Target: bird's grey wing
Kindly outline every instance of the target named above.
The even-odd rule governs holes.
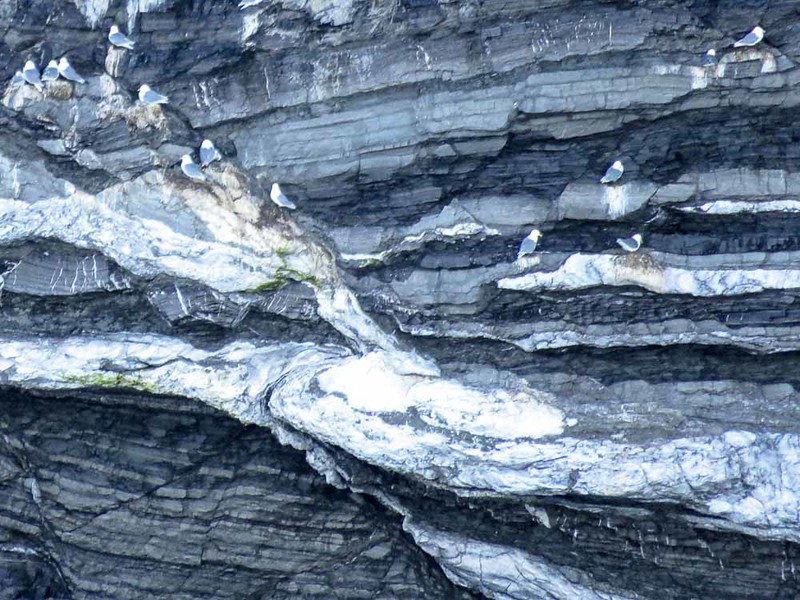
[[[200,152],[200,156],[202,164],[206,166],[212,162],[215,158],[215,153],[214,149],[207,149],[201,147]]]
[[[758,40],[758,37],[756,33],[750,32],[736,43],[739,45],[743,45],[747,46],[755,44]]]
[[[198,179],[205,180],[206,177],[195,163],[192,163],[187,165],[183,165],[182,168],[183,172],[189,177],[194,179]]]
[[[134,44],[134,42],[122,33],[117,33],[113,34],[109,34],[109,38],[114,45],[122,47],[132,47]]]
[[[144,98],[146,102],[151,103],[159,103],[167,101],[167,97],[160,94],[151,90],[149,90],[144,94]]]
[[[296,205],[290,200],[282,193],[278,195],[277,200],[278,204],[284,207],[291,209],[296,209]]]
[[[530,238],[525,238],[522,242],[520,246],[518,254],[520,255],[527,254],[534,252],[536,248],[537,244],[535,241]]]
[[[23,75],[24,79],[29,83],[38,87],[42,86],[41,78],[37,70],[24,70]]]
[[[604,181],[609,182],[614,182],[620,179],[622,172],[616,168],[610,167],[607,171],[603,178]]]
[[[65,77],[71,80],[76,81],[81,83],[85,83],[85,79],[77,73],[71,65],[64,70]]]

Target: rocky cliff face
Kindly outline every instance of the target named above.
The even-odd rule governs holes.
[[[796,598],[800,587],[800,379],[793,374],[800,349],[800,175],[798,45],[795,2],[413,0],[78,1],[4,1],[0,12],[0,200],[0,598],[544,598],[563,599]],[[42,65],[64,54],[88,83],[50,82],[42,92],[11,79],[28,58]],[[175,165],[205,138],[214,139],[224,158],[207,169],[208,183],[188,181]],[[105,35],[115,22],[137,42],[133,51],[110,48]],[[516,261],[519,242],[535,226],[544,232],[537,253]],[[144,106],[135,97],[142,82],[169,96],[169,106]],[[733,49],[732,43],[758,23],[768,31],[762,45]],[[602,187],[597,180],[616,158],[626,165],[620,184]],[[625,255],[613,241],[637,231],[644,235],[644,249]],[[290,213],[268,201],[274,180],[299,207]],[[707,48],[717,48],[718,65],[700,65]]]

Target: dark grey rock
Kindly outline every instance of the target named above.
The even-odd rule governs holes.
[[[799,162],[800,53],[794,3],[707,2],[607,2],[292,0],[119,3],[0,3],[0,81],[7,82],[29,57],[41,65],[66,53],[87,85],[3,86],[0,116],[0,381],[47,400],[8,390],[1,413],[0,592],[13,597],[469,598],[451,582],[494,598],[795,598],[798,586],[799,426],[796,361],[800,349]],[[174,165],[207,137],[218,141],[225,160],[206,168],[207,186],[185,181]],[[729,45],[757,21],[768,30],[763,45],[734,51]],[[109,49],[105,35],[114,21],[136,40],[136,50]],[[140,106],[135,92],[144,81],[171,98],[165,107]],[[267,191],[276,180],[299,207],[289,216],[270,204]],[[627,168],[619,186],[601,187],[597,175],[620,156]],[[645,237],[642,252],[623,258],[613,241],[639,230]],[[535,255],[516,260],[519,243],[534,226],[544,233]],[[709,47],[718,48],[718,66],[703,70],[698,60]],[[201,401],[222,408],[252,427],[209,413]]]
[[[21,252],[19,257],[5,257],[3,261],[7,266],[0,275],[0,289],[9,292],[44,296],[75,295],[93,292],[126,290],[133,286],[125,272],[101,254],[42,250],[31,248]]]
[[[454,587],[428,558],[401,532],[398,518],[358,495],[329,488],[305,463],[299,452],[281,447],[265,430],[247,426],[191,403],[163,398],[150,403],[122,395],[43,400],[0,390],[0,461],[14,467],[3,471],[0,537],[2,598],[159,597],[188,598],[363,598],[474,597]],[[41,501],[35,504],[29,482],[37,484]],[[70,439],[62,438],[66,426],[74,432]]]

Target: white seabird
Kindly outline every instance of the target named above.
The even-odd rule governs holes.
[[[755,26],[749,33],[739,40],[734,43],[734,47],[751,47],[756,45],[762,41],[765,33],[764,29],[759,26]]]
[[[202,166],[205,167],[207,166],[216,160],[221,160],[222,157],[220,153],[216,148],[211,140],[207,139],[204,139],[201,145],[199,152]]]
[[[534,229],[523,239],[518,252],[517,260],[526,255],[532,254],[536,249],[539,240],[542,234],[538,229]]]
[[[708,68],[715,67],[718,62],[715,49],[711,48],[705,53],[702,64],[703,68]]]
[[[117,47],[125,48],[130,50],[134,49],[135,42],[128,38],[128,37],[121,33],[117,25],[113,24],[110,29],[108,36],[108,39],[111,44]]]
[[[28,83],[35,86],[39,91],[43,91],[43,85],[41,80],[39,71],[35,64],[32,60],[28,60],[25,64],[22,72],[24,80]]]
[[[153,90],[146,84],[142,84],[139,89],[138,96],[140,101],[146,104],[152,105],[157,104],[167,104],[169,101],[167,97]]]
[[[600,183],[606,184],[610,183],[614,183],[619,180],[622,175],[624,171],[624,168],[621,161],[617,160],[609,167],[603,177],[601,178]]]
[[[44,82],[48,82],[57,80],[60,74],[58,68],[58,63],[54,60],[50,60],[47,66],[41,76],[41,80]]]
[[[273,183],[270,194],[270,197],[273,202],[280,207],[284,207],[292,210],[296,209],[296,205],[283,194],[278,183]]]
[[[198,181],[206,181],[207,177],[202,172],[199,166],[194,162],[189,154],[183,154],[181,161],[181,171],[190,179]]]
[[[632,236],[628,238],[617,238],[616,240],[617,244],[621,247],[627,252],[636,252],[641,247],[643,240],[641,234],[637,233]]]
[[[61,75],[66,79],[74,82],[81,83],[86,83],[85,79],[77,73],[71,65],[66,57],[61,57],[58,64],[58,70]]]

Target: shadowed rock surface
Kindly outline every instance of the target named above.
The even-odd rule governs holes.
[[[337,597],[624,599],[796,598],[800,583],[800,383],[794,373],[800,347],[800,128],[794,123],[800,100],[796,4],[777,2],[332,0],[30,2],[0,5],[0,168],[0,379],[2,398],[0,588],[42,598]],[[28,58],[41,65],[64,54],[88,83],[52,82],[42,91],[9,83]],[[207,168],[205,185],[184,178],[176,164],[210,138],[224,157]],[[170,97],[170,105],[145,107],[135,99],[142,82]],[[112,22],[136,40],[135,51],[109,47],[105,37]],[[544,233],[535,254],[516,260],[519,243],[535,226]],[[766,28],[764,43],[752,48],[731,48],[756,23]],[[275,181],[298,208],[290,214],[269,202],[269,188]],[[626,255],[613,241],[638,231],[645,237],[641,251]],[[598,179],[615,159],[626,165],[620,183],[602,187]],[[703,68],[702,56],[716,47],[719,64]]]
[[[145,598],[328,598],[337,597],[418,598],[420,593],[436,597],[470,598],[457,591],[432,562],[400,530],[396,518],[367,498],[331,488],[305,464],[302,454],[279,445],[267,430],[242,425],[200,405],[166,398],[144,400],[125,396],[41,399],[4,390],[0,399],[3,473],[2,500],[2,598]]]

